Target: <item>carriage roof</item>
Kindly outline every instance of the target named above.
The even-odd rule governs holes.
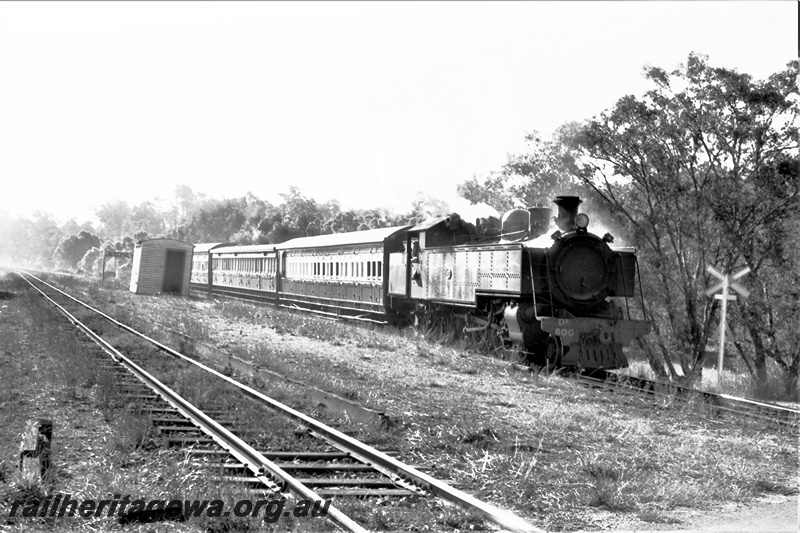
[[[380,228],[353,232],[329,234],[310,237],[297,238],[275,246],[278,250],[285,250],[303,248],[314,248],[378,243],[382,243],[387,239],[406,231],[411,226],[393,226],[395,227]]]
[[[194,253],[207,253],[213,249],[215,249],[219,247],[228,246],[230,245],[230,243],[224,242],[218,242],[214,243],[199,243],[194,245]]]

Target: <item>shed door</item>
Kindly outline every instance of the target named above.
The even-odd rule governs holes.
[[[169,293],[182,293],[186,251],[167,250],[166,255],[166,262],[164,274],[162,292]]]

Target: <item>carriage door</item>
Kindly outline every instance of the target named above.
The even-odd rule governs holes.
[[[177,250],[166,250],[166,261],[163,281],[162,292],[169,293],[182,293],[183,281],[185,265],[185,260],[186,252]]]
[[[275,282],[276,300],[280,300],[280,294],[285,290],[284,285],[284,280],[286,273],[287,251],[280,252],[276,252],[275,257],[276,262],[275,277]]]

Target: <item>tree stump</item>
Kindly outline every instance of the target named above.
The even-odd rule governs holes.
[[[45,419],[34,419],[27,423],[20,447],[20,484],[30,487],[43,485],[49,480],[51,441],[52,441],[53,421]]]

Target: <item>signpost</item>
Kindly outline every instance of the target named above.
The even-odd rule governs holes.
[[[132,252],[125,252],[106,250],[104,252],[102,267],[101,276],[101,285],[104,281],[105,277],[106,261],[108,257],[119,258],[128,258],[132,257]]]
[[[727,322],[727,302],[736,300],[736,294],[729,294],[729,289],[732,289],[744,298],[749,296],[749,291],[734,281],[739,279],[751,271],[750,267],[747,267],[732,276],[723,274],[711,266],[707,266],[707,271],[713,276],[720,280],[720,282],[707,290],[705,295],[709,296],[714,295],[714,298],[722,300],[721,307],[720,327],[718,329],[720,333],[718,363],[717,383],[720,382],[723,370],[724,347],[726,331],[728,329]],[[720,290],[722,294],[714,294]]]

